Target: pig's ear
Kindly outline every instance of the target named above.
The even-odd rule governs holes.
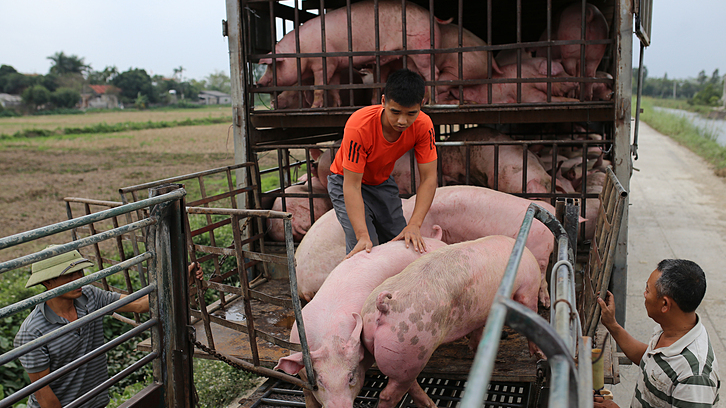
[[[438,225],[434,224],[432,228],[434,232],[432,239],[433,238],[441,241],[443,236],[443,232],[442,228]]]
[[[363,324],[362,318],[360,314],[353,312],[352,315],[356,323],[356,325],[351,335],[351,340],[355,339],[360,340],[361,332],[362,332]]]
[[[503,74],[503,72],[498,65],[496,61],[497,60],[492,59],[492,70],[497,73],[499,74]]]
[[[272,58],[264,58],[259,60],[259,64],[271,65],[272,63]]]
[[[312,155],[313,160],[317,160],[321,155],[322,154],[322,150],[317,148],[311,148],[310,151],[311,157]]]
[[[274,369],[280,369],[285,372],[291,375],[295,375],[304,368],[302,357],[303,359],[302,352],[296,352],[289,356],[284,357],[280,359]]]

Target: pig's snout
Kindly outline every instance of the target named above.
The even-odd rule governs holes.
[[[378,294],[376,302],[376,306],[379,311],[383,314],[387,314],[390,310],[390,306],[387,301],[392,298],[392,293],[385,291]]]

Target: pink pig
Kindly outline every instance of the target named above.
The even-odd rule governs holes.
[[[553,46],[551,52],[551,58],[561,60],[565,70],[569,76],[594,78],[598,67],[604,55],[608,44],[590,44],[585,46],[585,66],[580,74],[581,54],[581,44],[571,44],[569,45]],[[582,20],[582,3],[576,1],[562,11],[553,22],[553,40],[580,40],[582,36],[581,24]],[[591,41],[607,39],[609,31],[606,19],[597,7],[587,2],[585,13],[585,40]],[[589,101],[593,99],[593,83],[585,83],[583,87],[584,100]],[[537,57],[547,57],[547,47],[541,47],[534,50]],[[546,41],[546,32],[540,36],[540,41]]]
[[[533,201],[482,187],[468,186],[449,186],[438,188],[430,209],[420,229],[423,236],[432,236],[435,232],[434,228],[443,230],[443,241],[452,244],[472,240],[491,235],[501,235],[516,238],[527,208],[533,202],[555,215],[555,209],[550,204],[540,201]],[[532,225],[526,245],[536,258],[541,272],[539,300],[546,308],[550,303],[546,273],[550,255],[554,247],[554,236],[544,224],[535,220]],[[409,199],[403,201],[404,216],[409,219],[415,205],[416,195]]]
[[[317,379],[318,390],[314,392],[305,391],[306,407],[352,408],[354,400],[363,386],[365,371],[374,363],[360,341],[362,322],[360,314],[364,301],[374,288],[388,278],[397,274],[422,255],[412,248],[406,248],[403,241],[394,241],[374,247],[370,253],[361,252],[339,264],[330,274],[313,300],[302,309],[307,338]],[[305,373],[301,351],[280,359],[276,367],[292,375],[299,373],[305,378]],[[430,252],[447,245],[437,239],[426,238],[426,245]],[[290,342],[300,343],[295,323],[291,329]]]
[[[352,52],[375,51],[376,29],[374,25],[375,14],[373,1],[368,0],[351,4],[350,10],[353,41]],[[401,30],[402,24],[402,11],[401,2],[384,0],[378,2],[380,51],[403,50]],[[430,15],[427,10],[409,1],[406,5],[406,22],[407,50],[431,49]],[[321,57],[300,57],[302,80],[313,76],[315,85],[323,85],[326,77],[328,84],[338,84],[334,80],[334,72],[348,67],[349,57],[326,57],[326,71],[324,71]],[[344,7],[325,13],[326,45],[326,52],[348,52],[348,21],[346,8]],[[269,67],[257,84],[261,86],[289,86],[297,83],[297,64],[295,58],[277,58],[276,66],[277,74],[277,84],[273,84],[273,70]],[[299,29],[300,53],[322,53],[320,17],[316,17],[303,24]],[[425,54],[410,55],[413,65],[412,69],[418,72],[428,81],[432,80],[430,56]],[[291,31],[278,42],[275,49],[275,53],[296,53],[295,32]],[[376,57],[372,55],[352,57],[353,65],[359,67],[376,61]],[[323,89],[314,90],[314,97],[311,108],[323,107]],[[401,57],[394,55],[382,55],[379,63],[384,64]],[[338,91],[331,91],[333,95],[332,106],[342,106]],[[438,25],[433,23],[433,32],[434,44],[438,44],[440,36]],[[261,64],[272,64],[272,58],[260,59]]]
[[[292,224],[293,230],[293,239],[298,243],[311,227],[312,223],[319,218],[325,213],[332,209],[332,204],[329,197],[313,197],[313,205],[315,220],[310,220],[310,199],[302,197],[286,197],[286,211],[293,214]],[[285,241],[284,227],[283,220],[276,218],[267,219],[268,235],[272,240],[279,241]],[[312,177],[312,194],[327,194],[327,191],[320,181],[317,177]],[[308,186],[306,182],[304,185],[297,185],[291,186],[285,189],[285,193],[308,193]],[[277,197],[271,209],[277,211],[282,211],[282,197]]]
[[[412,263],[399,274],[390,278],[374,289],[365,301],[361,314],[363,322],[362,338],[366,349],[373,354],[379,370],[389,377],[387,385],[380,393],[378,408],[394,407],[407,391],[418,407],[436,407],[434,403],[415,380],[438,346],[459,339],[472,332],[472,339],[479,339],[514,246],[514,239],[502,236],[490,236],[484,238],[452,245],[427,254]],[[536,312],[539,283],[539,268],[535,257],[525,247],[513,287],[513,299]],[[535,350],[530,342],[530,353]],[[470,344],[475,348],[478,343]]]
[[[488,77],[488,51],[470,51],[462,53],[462,79],[483,79]],[[459,53],[445,53],[443,54],[437,54],[435,60],[436,65],[440,72],[438,80],[442,81],[459,80]],[[439,24],[439,28],[441,33],[441,44],[438,48],[444,49],[455,48],[459,48],[459,42],[458,38],[459,32],[457,25],[443,24]],[[487,43],[466,29],[462,27],[462,47],[469,47],[486,46]],[[440,95],[445,102],[448,92],[451,86],[444,85],[436,87],[437,93],[437,103]],[[496,61],[492,58],[492,74],[497,73],[501,73]]]
[[[528,103],[547,102],[547,82],[526,82],[521,84],[521,103]],[[547,78],[547,58],[530,58],[522,61],[521,68],[521,78]],[[492,103],[517,103],[517,83],[497,83],[492,85]],[[488,94],[489,84],[481,84],[463,87],[463,98],[465,103],[477,103],[481,104],[490,103]],[[576,102],[576,99],[565,97],[577,84],[566,82],[551,82],[551,102]],[[500,66],[501,73],[496,73],[492,78],[517,78],[517,64]],[[552,78],[563,77],[567,75],[562,65],[557,61],[552,61],[550,74]],[[454,87],[450,91],[450,103],[459,103],[459,89]]]
[[[498,169],[496,190],[508,193],[523,193],[523,169],[522,165],[524,156],[523,146],[515,144],[504,144],[499,146],[498,153]],[[495,147],[491,145],[474,145],[470,147],[471,153],[471,172],[470,176],[477,184],[494,188],[495,184]],[[551,193],[552,179],[550,175],[545,169],[539,158],[532,150],[527,150],[527,164],[526,193]],[[512,142],[511,138],[490,128],[481,126],[480,127],[465,129],[452,134],[448,141],[499,141]],[[565,192],[567,188],[563,188],[557,180],[554,191]],[[461,147],[462,157],[465,153],[466,147]]]

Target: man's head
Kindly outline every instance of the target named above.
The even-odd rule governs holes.
[[[705,272],[694,262],[682,259],[666,259],[661,261],[651,275],[646,285],[645,298],[646,308],[650,317],[662,311],[668,302],[673,302],[683,313],[693,313],[700,304],[705,294],[706,288]]]
[[[425,83],[423,79],[419,74],[407,69],[402,69],[389,74],[384,91],[385,100],[389,102],[395,102],[405,108],[419,108],[425,95]]]
[[[32,272],[31,276],[26,284],[26,288],[34,286],[38,284],[43,284],[47,289],[51,289],[79,278],[83,276],[83,269],[94,264],[87,259],[83,258],[77,249],[69,252],[41,261],[32,264]]]

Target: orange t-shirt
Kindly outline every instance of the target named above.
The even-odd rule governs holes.
[[[358,110],[352,114],[346,123],[342,145],[330,167],[332,173],[343,175],[343,169],[363,174],[362,183],[368,185],[379,185],[388,179],[393,170],[396,161],[411,149],[415,147],[415,155],[417,162],[422,164],[431,162],[437,159],[433,124],[429,116],[421,111],[413,124],[404,131],[396,142],[391,143],[384,138],[382,130],[381,117],[383,110],[383,105],[372,105]]]

